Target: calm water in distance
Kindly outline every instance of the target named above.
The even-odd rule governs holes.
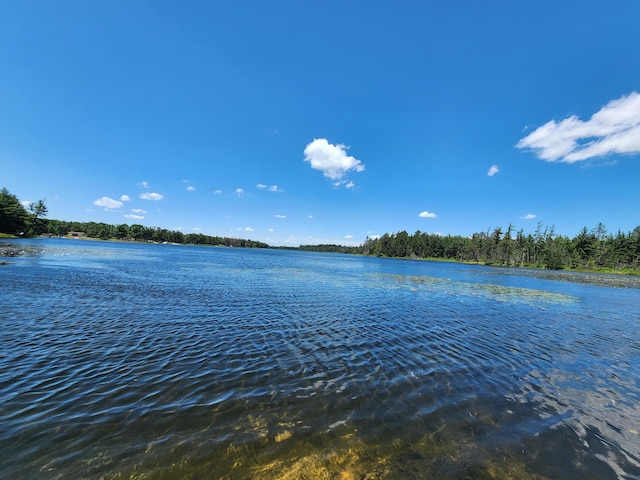
[[[456,479],[479,478],[564,479],[640,479],[640,279],[618,276],[496,268],[458,264],[285,251],[38,239],[18,241],[37,250],[31,255],[9,258],[0,271],[0,478],[87,479],[247,479]]]

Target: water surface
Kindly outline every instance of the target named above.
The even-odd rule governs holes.
[[[0,478],[167,478],[451,479],[480,478],[581,479],[640,478],[640,280],[627,277],[530,270],[300,252],[39,239],[27,241],[29,255],[8,258],[0,268]]]

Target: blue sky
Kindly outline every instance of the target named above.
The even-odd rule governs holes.
[[[25,202],[45,198],[51,219],[139,224],[191,232],[256,239],[278,246],[317,243],[360,244],[369,236],[400,231],[467,235],[511,223],[532,233],[540,222],[570,237],[601,222],[611,231],[632,231],[640,222],[640,4],[637,0],[504,2],[260,1],[0,1],[0,183]]]

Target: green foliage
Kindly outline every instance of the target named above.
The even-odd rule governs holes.
[[[29,204],[29,209],[30,215],[28,221],[28,235],[38,235],[45,233],[46,223],[45,218],[48,214],[48,210],[42,199],[37,202]]]
[[[172,231],[155,227],[146,227],[142,225],[136,224],[130,226],[126,224],[115,225],[93,222],[71,222],[45,218],[49,212],[43,200],[30,204],[27,211],[16,196],[10,193],[5,187],[0,192],[0,234],[19,235],[38,235],[65,236],[73,232],[81,232],[84,236],[92,238],[130,240],[166,243],[213,245],[236,247],[268,248],[266,243],[251,240],[211,236],[200,234],[184,234],[178,231]]]
[[[568,268],[586,270],[640,272],[640,226],[628,233],[609,234],[602,222],[590,231],[585,226],[573,239],[555,234],[554,226],[544,228],[540,222],[533,234],[525,234],[522,229],[516,232],[512,223],[504,230],[500,227],[474,234],[470,237],[431,234],[417,231],[412,235],[405,231],[374,238],[367,237],[364,243],[356,248],[338,245],[301,245],[298,250],[322,252],[333,252],[376,256],[441,259],[507,266],[528,266],[556,269]],[[82,232],[88,237],[104,239],[116,239],[152,242],[258,248],[270,248],[266,243],[245,239],[211,236],[200,234],[190,234],[137,224],[112,225],[93,222],[70,222],[46,219],[47,208],[43,200],[33,203],[26,209],[15,196],[4,187],[0,192],[0,234],[19,235],[41,235],[63,236],[73,232]]]
[[[357,252],[358,247],[353,247],[331,244],[321,244],[319,245],[301,245],[296,249],[298,250],[316,252],[339,253],[353,254]]]
[[[262,242],[244,239],[232,238],[225,237],[209,236],[201,234],[186,234],[184,237],[184,243],[190,244],[222,246],[246,248],[269,248],[268,244]]]
[[[179,231],[173,231],[156,227],[148,227],[138,224],[129,225],[125,224],[114,225],[92,222],[69,222],[57,220],[48,220],[45,232],[53,236],[64,236],[72,232],[81,232],[88,237],[106,240],[108,239],[129,240],[146,242],[209,245],[235,247],[268,248],[266,243],[251,240],[203,235],[204,234],[185,234]]]
[[[385,234],[378,238],[367,238],[363,244],[352,253],[377,256],[443,259],[507,266],[530,266],[551,269],[569,268],[586,270],[599,269],[634,271],[640,270],[640,226],[627,234],[619,232],[615,235],[607,234],[605,227],[601,224],[589,232],[586,227],[573,239],[555,234],[555,227],[543,227],[540,223],[534,234],[525,234],[522,230],[516,231],[511,223],[505,231],[500,226],[491,231],[476,233],[469,237],[436,235],[418,231],[411,235],[404,231],[394,234]]]
[[[0,192],[0,233],[23,236],[21,235],[31,236],[38,235],[44,232],[45,222],[45,218],[48,212],[43,200],[34,203],[30,203],[26,209],[15,195],[10,193],[5,187]]]
[[[22,235],[26,233],[29,214],[15,195],[10,193],[5,187],[0,192],[0,232],[13,235]]]

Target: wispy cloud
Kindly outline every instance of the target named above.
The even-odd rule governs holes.
[[[346,151],[348,147],[342,144],[334,145],[323,138],[312,140],[304,149],[305,161],[310,162],[312,168],[318,170],[322,171],[324,176],[332,180],[341,180],[349,171],[363,172],[365,168],[361,161],[352,156],[347,155]]]
[[[130,197],[127,195],[122,195],[120,198],[121,201],[124,202],[128,202],[130,201]]]
[[[236,229],[237,231],[252,232],[254,231],[254,229],[250,227],[247,227],[243,228],[238,228]]]
[[[498,165],[492,165],[489,169],[487,173],[488,176],[491,177],[495,175],[500,172]]]
[[[117,200],[104,196],[94,201],[93,204],[100,207],[104,207],[106,209],[117,209],[122,207],[124,202]]]
[[[286,215],[277,214],[276,213],[275,218],[284,219],[286,218]]]
[[[217,195],[218,195],[223,193],[224,192],[220,189],[217,189],[212,192]]]
[[[256,188],[260,189],[264,189],[268,191],[273,192],[279,193],[284,191],[284,190],[276,185],[273,185],[269,186],[265,184],[258,184],[257,183]]]
[[[640,154],[640,93],[633,92],[628,95],[611,101],[594,114],[586,122],[573,115],[557,123],[553,120],[538,128],[518,142],[516,148],[530,150],[539,158],[551,162],[573,163],[614,154]]]
[[[147,189],[151,187],[147,181],[141,181],[143,182],[138,183],[138,186],[141,188],[143,188]]]
[[[147,212],[147,211],[142,209],[136,208],[137,209],[132,209],[132,212],[139,214],[146,214]]]
[[[235,193],[240,197],[244,196],[245,194],[245,193],[244,189],[240,188],[236,188]]]
[[[352,181],[348,180],[340,180],[332,183],[336,187],[338,187],[343,186],[348,189],[356,188],[356,184]]]
[[[427,211],[420,212],[418,216],[422,218],[436,218],[437,216],[435,213]]]
[[[145,218],[144,216],[132,214],[125,214],[124,217],[126,218],[140,220]]]
[[[531,220],[536,218],[537,216],[537,215],[530,213],[521,217],[520,218],[524,220]]]
[[[190,185],[191,186],[187,186],[186,189],[188,191],[196,191],[196,188],[195,187]]]
[[[144,193],[140,194],[140,198],[144,200],[149,200],[158,201],[163,199],[164,197],[163,195],[155,192],[150,192],[148,193]]]

